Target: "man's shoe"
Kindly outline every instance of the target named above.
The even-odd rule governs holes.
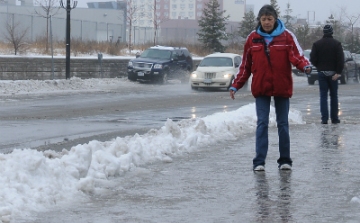
[[[321,121],[321,124],[328,124],[328,122],[326,121]]]
[[[336,124],[340,123],[340,120],[338,119],[336,120],[332,120],[332,124]]]
[[[282,170],[291,170],[292,168],[292,166],[288,164],[284,164],[280,165],[279,169]]]
[[[252,170],[257,171],[265,171],[265,167],[263,165],[259,165],[257,166]]]

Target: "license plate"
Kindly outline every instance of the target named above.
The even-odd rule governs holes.
[[[142,72],[138,72],[138,76],[144,76],[144,73]]]
[[[204,81],[202,82],[207,83],[212,83],[212,80],[210,79],[204,79]]]

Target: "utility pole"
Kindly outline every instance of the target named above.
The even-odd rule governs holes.
[[[70,14],[71,10],[75,8],[77,5],[77,1],[73,1],[73,6],[70,5],[70,0],[67,0],[66,6],[64,6],[64,4],[63,0],[61,0],[60,3],[61,7],[65,9],[67,13],[66,24],[66,79],[70,79],[70,27],[71,29],[70,22]]]

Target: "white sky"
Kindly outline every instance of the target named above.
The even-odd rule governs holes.
[[[200,147],[206,147],[224,139],[232,138],[255,131],[256,123],[255,109],[254,104],[248,104],[235,111],[224,113],[217,113],[201,118],[176,122],[168,119],[161,128],[151,130],[142,136],[138,134],[117,138],[107,142],[91,141],[85,144],[67,148],[60,153],[52,151],[40,152],[27,148],[19,148],[8,154],[0,154],[0,221],[5,222],[16,216],[31,216],[32,211],[39,212],[56,205],[65,204],[78,201],[87,196],[85,192],[98,192],[107,187],[110,182],[109,178],[116,177],[125,172],[138,167],[143,164],[156,161],[163,162],[172,162],[172,157],[195,151]],[[76,77],[69,80],[48,80],[8,81],[0,80],[0,95],[37,94],[44,94],[66,92],[71,94],[77,91],[89,91],[110,89],[117,85],[129,84],[127,78],[103,79],[91,79],[83,80]],[[290,124],[305,124],[300,112],[295,110],[290,110]],[[273,107],[271,111],[270,125],[275,127],[275,118]],[[305,81],[303,77],[296,80]]]
[[[302,18],[308,18],[308,11],[311,17],[315,11],[315,21],[319,21],[324,22],[330,15],[332,13],[339,15],[342,8],[346,10],[349,16],[355,16],[359,14],[360,2],[359,0],[340,0],[342,1],[334,0],[277,0],[279,6],[282,14],[287,7],[287,3],[290,3],[290,5],[293,10],[293,15]],[[265,4],[269,4],[271,0],[246,0],[246,4],[250,5],[254,5],[254,11],[256,15],[261,7]],[[106,2],[112,0],[96,0],[92,1],[86,0],[78,0],[78,7],[87,7],[87,2]]]
[[[360,0],[340,0],[342,1],[336,0],[277,0],[281,13],[284,14],[287,7],[287,3],[290,3],[290,7],[293,11],[292,14],[301,18],[308,18],[308,11],[310,15],[310,18],[314,11],[315,13],[315,21],[319,21],[324,22],[332,13],[335,15],[340,15],[341,8],[346,9],[347,14],[350,16],[356,16],[360,14],[359,8],[360,8]],[[261,7],[265,4],[270,4],[270,0],[246,0],[246,4],[254,5],[254,12],[256,16]]]

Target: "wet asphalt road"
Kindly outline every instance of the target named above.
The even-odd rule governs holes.
[[[64,206],[57,206],[45,212],[36,213],[29,219],[15,219],[19,222],[133,222],[165,223],[170,222],[212,222],[216,223],[243,222],[360,222],[360,203],[352,202],[352,198],[360,196],[360,180],[358,168],[360,141],[359,135],[360,127],[360,86],[355,84],[340,87],[339,94],[341,125],[320,125],[318,91],[317,87],[299,83],[296,88],[294,96],[291,100],[291,107],[304,113],[305,125],[292,125],[290,129],[293,164],[293,171],[281,171],[277,169],[278,148],[276,128],[270,128],[270,144],[265,173],[254,173],[251,168],[255,141],[254,134],[245,135],[237,139],[224,139],[224,141],[210,147],[203,148],[198,152],[174,158],[173,163],[155,163],[144,166],[111,181],[111,186],[97,193],[89,195],[88,199]],[[233,102],[237,107],[253,102],[252,98],[245,93]],[[224,100],[228,96],[228,92],[209,92]],[[185,113],[180,113],[176,117],[186,117]],[[218,103],[214,103],[214,107],[218,108]],[[206,102],[212,107],[211,101]]]

